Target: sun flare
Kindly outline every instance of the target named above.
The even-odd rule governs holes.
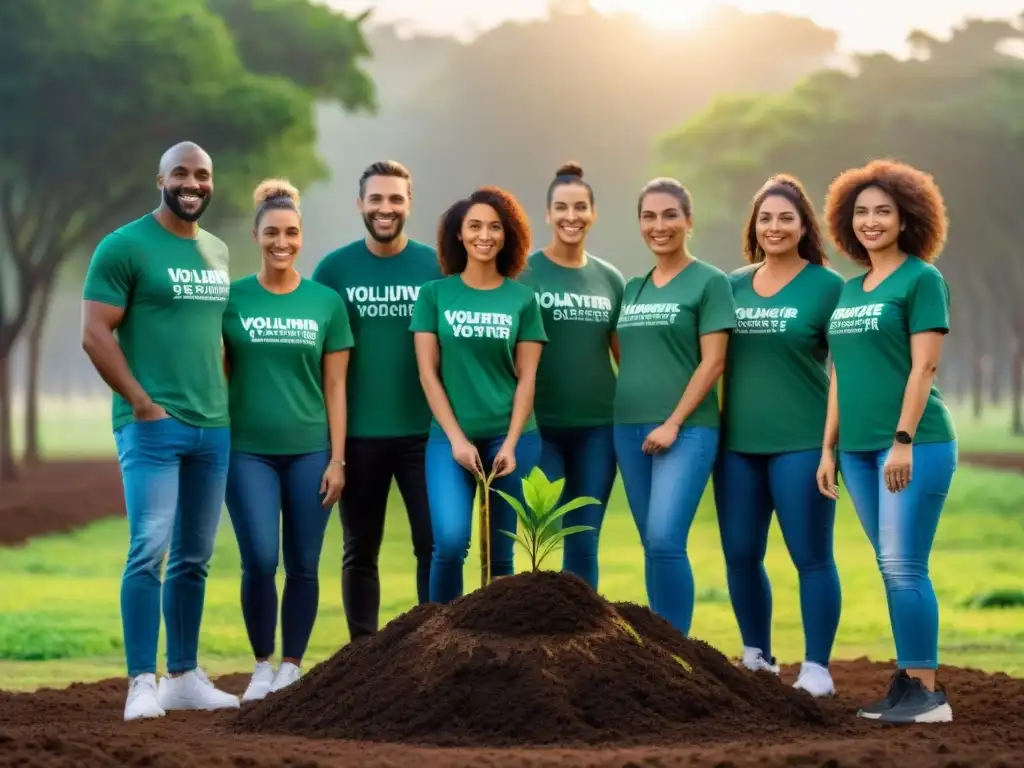
[[[714,9],[721,4],[720,0],[594,0],[592,6],[600,12],[627,13],[634,16],[655,30],[677,31],[697,25]]]

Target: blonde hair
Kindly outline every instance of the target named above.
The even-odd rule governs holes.
[[[253,198],[256,209],[255,222],[257,226],[264,213],[269,210],[292,210],[300,214],[299,206],[300,196],[298,189],[286,179],[280,178],[270,178],[262,181],[253,192]]]

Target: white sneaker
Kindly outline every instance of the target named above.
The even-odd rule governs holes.
[[[752,671],[766,671],[778,675],[780,672],[780,666],[776,663],[767,661],[764,657],[761,649],[749,647],[745,646],[743,650],[742,662],[745,667]]]
[[[201,669],[197,668],[175,678],[166,676],[159,681],[158,700],[161,707],[166,710],[212,710],[241,707],[238,697],[217,689]]]
[[[798,678],[794,685],[795,689],[804,690],[814,697],[826,697],[836,695],[835,687],[829,671],[826,667],[814,662],[804,661]]]
[[[154,718],[164,716],[165,712],[158,702],[158,689],[155,675],[151,673],[143,673],[131,679],[129,685],[129,690],[124,711],[124,721],[146,718]]]
[[[257,701],[263,699],[270,691],[275,679],[275,671],[272,665],[266,661],[261,661],[256,663],[252,677],[248,686],[242,697],[242,702]]]
[[[302,671],[300,667],[290,662],[282,662],[278,672],[270,688],[270,692],[277,692],[297,681],[302,675]]]

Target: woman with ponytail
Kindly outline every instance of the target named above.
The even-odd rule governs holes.
[[[563,568],[598,588],[598,542],[604,514],[617,472],[612,424],[616,377],[612,357],[618,355],[615,329],[625,281],[618,268],[585,250],[586,235],[597,217],[593,191],[578,164],[569,162],[557,170],[547,190],[547,221],[553,231],[549,244],[531,255],[520,281],[533,288],[537,296],[549,342],[538,367],[536,390],[536,414],[543,445],[540,467],[550,479],[565,478],[562,502],[585,495],[601,501],[570,512],[562,523],[566,526],[584,525],[594,529],[565,538]]]
[[[256,664],[243,701],[257,700],[296,681],[316,617],[319,597],[318,568],[326,527],[344,484],[346,420],[346,374],[353,337],[345,305],[337,292],[301,276],[294,265],[303,243],[298,191],[287,181],[273,179],[262,182],[254,193],[256,209],[253,235],[263,255],[259,271],[232,283],[223,328],[229,389],[232,442],[226,501],[240,550],[242,571],[241,601],[244,619]],[[281,608],[282,662],[276,671],[271,663],[276,637],[278,600],[275,580],[282,548],[286,579]]]

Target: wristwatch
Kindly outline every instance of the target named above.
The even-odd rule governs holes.
[[[904,431],[897,431],[895,434],[895,442],[905,445],[909,445],[913,443],[913,438],[908,432]]]

